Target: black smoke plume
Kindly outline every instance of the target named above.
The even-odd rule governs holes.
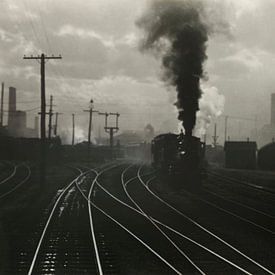
[[[152,2],[148,12],[137,21],[137,25],[145,31],[145,37],[142,44],[142,50],[152,50],[162,57],[162,64],[164,68],[164,80],[176,87],[177,93],[177,100],[176,105],[179,111],[178,119],[182,121],[186,135],[192,135],[192,131],[196,123],[196,113],[199,109],[199,99],[201,96],[200,79],[204,77],[203,63],[207,59],[206,50],[209,31],[207,24],[203,20],[201,15],[204,7],[199,1],[193,0],[156,0]]]

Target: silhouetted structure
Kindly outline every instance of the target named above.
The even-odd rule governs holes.
[[[224,148],[225,152],[225,167],[227,168],[244,169],[255,169],[256,167],[256,160],[257,156],[256,153],[257,149],[257,145],[256,142],[252,142],[246,141],[247,142],[235,141],[226,141],[225,144]]]
[[[275,127],[275,94],[271,94],[271,125],[274,125]]]
[[[9,91],[9,103],[8,118],[7,133],[9,136],[18,137],[22,137],[37,138],[38,136],[38,127],[37,122],[39,121],[35,117],[34,128],[28,128],[27,125],[27,113],[24,111],[17,110],[16,93],[16,88],[10,86]]]
[[[258,152],[258,165],[260,169],[265,170],[271,170],[275,171],[275,142],[271,142],[273,143],[268,144],[261,148]]]

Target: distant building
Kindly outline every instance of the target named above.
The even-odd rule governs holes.
[[[264,125],[260,131],[259,137],[260,143],[260,145],[265,145],[270,143],[274,138],[275,140],[275,94],[273,94],[275,93],[271,94],[271,110],[270,115],[271,113],[270,120],[270,124]]]
[[[239,141],[226,141],[225,144],[224,148],[225,154],[225,167],[227,168],[244,169],[255,169],[256,167],[257,150],[257,146],[256,142],[244,141],[245,142]]]
[[[124,131],[124,132],[114,137],[116,141],[119,140],[121,145],[133,144],[140,143],[144,142],[144,138],[142,134],[143,133],[141,133],[134,131]]]
[[[36,117],[35,119],[34,128],[27,128],[27,113],[24,111],[17,110],[16,101],[16,89],[13,87],[9,87],[9,104],[8,117],[7,134],[14,137],[26,137],[37,138],[38,136],[38,118]]]

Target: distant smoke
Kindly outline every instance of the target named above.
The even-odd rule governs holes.
[[[201,137],[206,134],[207,129],[209,126],[212,120],[220,116],[222,113],[224,109],[224,103],[225,99],[223,95],[219,94],[218,89],[215,87],[206,87],[202,86],[203,94],[199,102],[200,111],[197,114],[197,121],[194,133],[196,136]]]
[[[87,136],[82,128],[76,127],[75,130],[75,144],[80,143],[86,141],[87,141]],[[61,139],[63,144],[71,144],[72,142],[72,129],[66,129],[61,132]],[[96,144],[96,141],[94,133],[92,131],[91,136],[91,142],[92,144]]]
[[[154,0],[148,11],[138,20],[137,24],[145,33],[145,37],[142,44],[142,50],[150,50],[162,58],[162,64],[164,68],[163,79],[171,85],[175,86],[177,91],[177,100],[176,105],[179,111],[178,119],[182,121],[186,134],[191,135],[196,122],[196,113],[199,109],[199,99],[202,93],[200,86],[200,81],[204,76],[203,64],[207,57],[206,50],[209,33],[216,31],[223,31],[218,29],[214,23],[215,22],[211,17],[211,21],[206,21],[207,17],[206,13],[213,10],[205,6],[202,1],[190,0]],[[226,28],[225,24],[222,28]]]

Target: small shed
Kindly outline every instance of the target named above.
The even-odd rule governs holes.
[[[256,169],[257,163],[257,146],[256,142],[244,141],[226,141],[225,144],[224,148],[225,154],[225,166],[226,168],[245,169]]]

